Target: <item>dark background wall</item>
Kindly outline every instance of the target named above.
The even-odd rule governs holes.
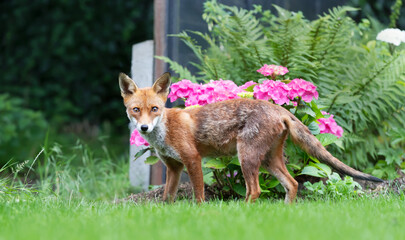
[[[190,30],[204,32],[208,32],[207,25],[202,18],[204,1],[176,0],[168,0],[167,9],[167,23],[166,30],[168,34],[174,34],[179,33],[185,30]],[[348,2],[345,0],[332,0],[328,1],[322,0],[218,0],[217,2],[227,5],[236,6],[247,9],[254,9],[253,5],[261,5],[263,10],[269,9],[273,12],[276,10],[272,7],[274,4],[292,11],[301,11],[307,19],[312,20],[326,11],[330,8],[343,5]],[[196,61],[194,55],[190,49],[177,38],[173,37],[167,37],[167,56],[172,59],[187,67],[192,72],[196,70],[189,62]],[[199,42],[204,46],[204,41]]]
[[[364,18],[371,17],[376,19],[387,27],[390,22],[389,17],[391,13],[391,8],[396,0],[304,0],[219,0],[216,2],[224,4],[241,7],[247,9],[253,9],[253,4],[261,5],[263,9],[276,10],[272,7],[274,4],[292,11],[301,11],[307,19],[312,20],[321,15],[329,9],[336,6],[349,5],[357,8],[360,10],[350,14],[357,22]],[[207,32],[207,25],[202,19],[203,7],[204,1],[176,0],[167,0],[166,31],[169,35],[179,33],[184,30],[192,30],[196,31]],[[179,39],[172,37],[167,37],[167,56],[185,66],[194,73],[195,69],[189,62],[196,60],[191,52]],[[397,27],[401,29],[405,29],[405,5],[402,5],[400,17],[397,22]]]

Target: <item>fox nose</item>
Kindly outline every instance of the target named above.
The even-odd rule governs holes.
[[[146,124],[142,125],[141,126],[141,130],[145,132],[148,130],[148,125],[144,125]]]

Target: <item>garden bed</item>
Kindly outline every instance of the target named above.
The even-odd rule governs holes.
[[[378,183],[363,181],[358,181],[362,187],[364,192],[374,193],[375,194],[390,193],[394,193],[399,194],[405,191],[405,176],[389,181],[385,181],[382,183]],[[137,203],[144,202],[157,202],[162,201],[164,190],[164,185],[151,191],[134,194],[132,194],[121,201],[132,201]],[[205,184],[205,200],[208,201],[218,199],[228,200],[236,197],[229,192],[221,192],[219,186],[214,184],[212,186]],[[193,191],[191,183],[187,182],[179,185],[179,187],[176,199],[193,199]],[[308,176],[308,178],[303,179],[299,179],[299,191],[298,196],[299,198],[303,189],[306,188],[301,184],[305,181],[303,180],[312,182],[319,178],[313,178]]]
[[[150,202],[148,201],[157,202],[162,201],[163,197],[164,190],[164,185],[151,191],[134,194],[131,195],[122,201],[132,201],[137,203],[142,202]],[[228,193],[228,194],[220,196],[220,188],[216,185],[212,185],[212,186],[205,184],[204,188],[205,196],[206,201],[217,199],[222,199],[226,200],[232,198],[232,195]],[[176,199],[193,199],[193,191],[192,186],[190,182],[186,182],[179,185],[178,191]]]

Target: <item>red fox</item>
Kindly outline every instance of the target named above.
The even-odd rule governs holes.
[[[261,192],[258,179],[259,167],[262,166],[278,179],[286,191],[285,203],[292,203],[295,199],[299,183],[288,173],[283,156],[283,150],[285,141],[289,133],[294,142],[309,154],[332,167],[339,172],[360,179],[378,182],[382,180],[349,167],[330,154],[304,124],[292,114],[282,107],[263,100],[243,99],[228,100],[210,104],[197,108],[183,110],[176,108],[169,109],[165,108],[171,82],[169,73],[165,73],[156,80],[152,87],[144,88],[138,88],[134,81],[122,72],[119,76],[119,85],[128,117],[140,133],[155,149],[158,156],[167,167],[167,176],[163,199],[170,202],[174,201],[178,186],[180,175],[185,165],[186,166],[194,191],[196,202],[204,202],[204,186],[201,159],[206,156],[238,155],[246,185],[246,201],[255,201],[259,196]]]

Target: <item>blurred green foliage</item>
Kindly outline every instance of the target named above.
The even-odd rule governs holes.
[[[44,134],[46,130],[47,123],[44,118],[41,112],[28,109],[22,107],[22,100],[18,98],[12,98],[7,94],[0,94],[0,162],[0,166],[2,166],[9,161],[13,162],[14,159],[24,160],[28,157],[33,155],[37,152],[39,147],[38,142],[43,141]]]
[[[398,0],[351,0],[347,2],[352,6],[359,8],[362,11],[352,12],[350,14],[356,21],[360,21],[363,18],[370,17],[378,19],[382,24],[386,25],[390,25],[390,27],[395,27],[392,24],[392,19],[393,15],[391,13],[395,4],[395,8],[400,7],[399,11],[394,16],[399,16],[396,23],[396,27],[402,29],[405,29],[405,15],[404,13],[405,9],[405,5],[401,4],[402,1]],[[402,13],[402,15],[399,14]]]
[[[0,6],[1,51],[0,60],[0,93],[9,93],[11,97],[21,98],[20,107],[41,111],[49,122],[58,126],[73,122],[80,122],[85,119],[97,125],[105,121],[109,122],[115,127],[120,126],[125,130],[127,127],[117,83],[117,76],[120,71],[129,72],[131,60],[131,48],[134,43],[152,38],[153,24],[153,1],[137,0],[128,1],[120,0],[97,1],[93,0],[80,1],[76,0],[15,0],[11,1],[1,1]]]

